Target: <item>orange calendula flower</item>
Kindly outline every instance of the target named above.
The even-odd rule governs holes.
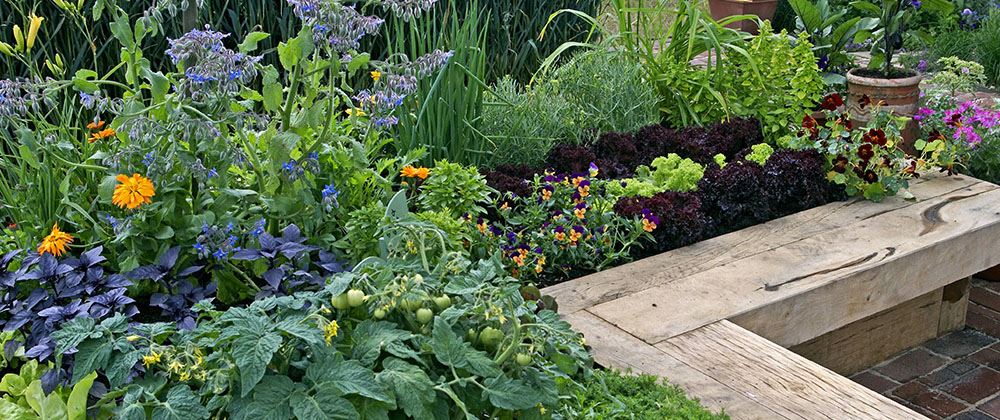
[[[37,251],[40,254],[49,253],[57,257],[61,256],[66,250],[66,245],[73,242],[73,237],[69,234],[60,230],[57,223],[53,225],[50,234],[43,239],[42,243],[38,246]]]
[[[89,143],[93,143],[99,140],[115,136],[116,132],[113,128],[108,128],[100,131],[95,132],[91,134],[91,136],[88,140]]]
[[[97,131],[102,130],[105,125],[105,121],[101,120],[97,120],[99,121],[93,121],[89,123],[86,127],[91,130]]]
[[[119,183],[115,188],[112,199],[112,203],[121,208],[135,209],[144,204],[151,203],[151,197],[155,196],[155,191],[152,181],[136,173],[129,177],[123,174],[118,175],[116,178]]]
[[[425,167],[415,167],[408,165],[403,167],[401,171],[401,176],[409,178],[413,178],[426,179],[429,175],[429,169]]]

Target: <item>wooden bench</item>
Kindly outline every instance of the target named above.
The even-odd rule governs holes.
[[[840,376],[866,368],[899,351],[964,325],[969,275],[1000,264],[1000,188],[969,177],[929,175],[910,183],[914,201],[895,197],[879,203],[856,200],[834,203],[544,289],[558,300],[561,314],[585,335],[598,363],[663,376],[713,408],[722,408],[735,418],[921,418],[915,413]],[[790,348],[814,361],[810,361],[785,349]]]

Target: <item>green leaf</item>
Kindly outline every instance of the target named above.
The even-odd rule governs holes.
[[[126,49],[131,50],[135,45],[132,28],[131,28],[127,14],[121,13],[115,19],[109,26],[111,31],[114,36],[122,45]]]
[[[871,14],[875,16],[880,16],[882,12],[882,8],[868,1],[854,1],[849,4],[855,8],[866,12]]]
[[[104,372],[110,383],[111,388],[117,388],[124,385],[130,372],[141,357],[141,352],[137,350],[133,350],[126,353],[115,353],[111,358],[106,371]]]
[[[99,87],[94,83],[88,80],[91,79],[97,78],[97,74],[94,70],[82,69],[76,72],[72,80],[75,88],[85,93],[92,94],[99,90]]]
[[[396,398],[397,405],[410,417],[419,419],[432,418],[431,408],[434,404],[436,395],[434,389],[434,384],[424,371],[418,367],[396,358],[388,358],[382,362],[383,370],[376,375],[376,381],[393,390]]]
[[[263,103],[265,110],[273,112],[280,109],[282,102],[282,87],[278,80],[278,73],[273,65],[268,65],[262,68],[262,91]]]
[[[40,420],[64,420],[68,418],[66,404],[62,399],[60,393],[54,392],[46,396],[42,389],[40,380],[35,380],[28,387],[25,397],[27,402]]]
[[[436,317],[433,326],[431,346],[437,360],[445,365],[460,369],[467,369],[485,377],[495,376],[501,373],[493,361],[485,353],[472,348],[471,344],[464,341],[455,334],[448,322],[442,317]]]
[[[175,232],[169,225],[164,224],[160,228],[154,235],[154,238],[161,240],[166,240],[174,237]]]
[[[522,410],[531,408],[540,402],[534,396],[538,395],[533,388],[519,380],[510,378],[506,376],[499,376],[485,381],[486,389],[483,390],[483,396],[489,400],[496,407],[509,410]]]
[[[283,341],[278,334],[268,331],[257,331],[247,330],[234,342],[233,355],[240,373],[241,385],[241,396],[247,396],[264,375],[267,365]]]
[[[259,193],[255,190],[243,189],[237,189],[225,188],[220,190],[221,193],[238,198],[244,198],[257,195]]]
[[[258,43],[263,40],[270,36],[267,32],[254,32],[248,33],[243,42],[238,45],[238,48],[240,52],[245,54],[254,51],[258,48]]]
[[[87,401],[89,391],[93,383],[97,376],[97,372],[93,372],[80,380],[77,384],[73,386],[67,401],[67,413],[70,420],[81,420],[86,419]]]
[[[34,420],[38,418],[29,410],[14,403],[6,399],[0,399],[0,418],[12,420]]]
[[[253,419],[279,420],[292,418],[292,410],[290,404],[290,398],[297,390],[301,390],[301,385],[293,383],[291,379],[286,376],[269,375],[263,378],[254,390],[252,403],[247,405],[244,418]]]
[[[385,387],[375,381],[375,375],[373,371],[365,367],[355,360],[344,360],[343,355],[330,351],[317,356],[318,360],[307,368],[305,377],[307,382],[311,383],[315,386],[323,386],[330,385],[344,394],[356,394],[379,401],[390,402],[394,400]]]
[[[154,103],[163,102],[170,87],[169,81],[161,72],[154,72],[144,67],[142,70],[143,77],[146,79],[150,86],[150,91],[151,97]]]
[[[821,27],[822,21],[819,10],[814,6],[812,1],[808,0],[789,0],[789,4],[802,21],[806,29],[810,33]]]
[[[348,64],[348,72],[352,74],[362,67],[368,64],[370,60],[370,55],[367,53],[362,53],[352,57],[351,61]]]
[[[361,322],[355,328],[351,335],[354,342],[351,352],[351,357],[366,366],[371,366],[381,354],[381,350],[384,348],[411,338],[412,334],[408,331],[397,329],[395,324],[384,321],[374,321],[369,319]]]
[[[152,420],[184,420],[205,419],[209,418],[210,414],[206,407],[202,406],[198,397],[187,385],[177,385],[169,390],[166,401],[154,408],[152,412]]]
[[[37,169],[41,166],[36,155],[27,145],[21,145],[17,147],[21,158],[32,168]]]
[[[300,420],[327,419],[339,419],[350,420],[358,418],[358,413],[352,404],[347,400],[336,395],[336,390],[324,389],[320,388],[315,394],[311,396],[300,390],[295,392],[291,395],[290,402],[293,414]]]
[[[385,217],[395,221],[401,220],[406,217],[409,213],[406,194],[405,190],[400,190],[391,198],[387,206],[386,205]]]
[[[99,370],[104,370],[108,363],[112,352],[112,347],[106,340],[96,339],[88,339],[77,346],[78,351],[75,357],[74,362],[73,377],[70,384],[76,384],[86,376],[92,372]]]

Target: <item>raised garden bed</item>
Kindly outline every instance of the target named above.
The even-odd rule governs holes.
[[[806,414],[818,396],[837,396],[846,411],[852,408],[839,393],[847,387],[861,393],[853,401],[875,398],[882,407],[901,408],[887,400],[848,386],[844,381],[821,382],[833,372],[796,377],[782,376],[786,381],[770,383],[764,380],[741,381],[739,375],[774,363],[767,354],[749,354],[744,361],[729,365],[709,363],[716,356],[687,349],[690,335],[702,336],[716,329],[738,330],[737,325],[781,347],[791,347],[843,374],[859,370],[889,355],[964,324],[965,278],[1000,263],[1000,245],[990,239],[1000,235],[1000,191],[995,185],[967,177],[926,176],[911,187],[916,200],[891,199],[881,203],[854,201],[833,203],[544,289],[558,301],[563,317],[586,335],[599,363],[668,377],[712,408],[723,408],[736,418],[755,417],[758,409],[780,408]],[[823,415],[842,412],[848,419],[856,416],[829,405]],[[872,358],[850,360],[867,350]],[[880,411],[861,411],[865,416],[876,417]],[[870,328],[905,319],[889,327]],[[812,389],[817,395],[797,391]]]

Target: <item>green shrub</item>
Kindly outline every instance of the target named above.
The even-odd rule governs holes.
[[[560,140],[572,137],[572,133],[576,128],[576,117],[572,105],[563,98],[545,95],[530,87],[522,88],[513,78],[504,78],[486,94],[482,114],[477,124],[479,132],[486,140],[492,152],[487,158],[486,165],[492,167],[503,164],[520,164],[533,166],[543,163],[553,144]]]
[[[975,32],[959,30],[953,30],[940,33],[935,38],[928,51],[929,56],[928,63],[936,63],[940,58],[949,57],[956,57],[963,60],[970,61],[975,61],[977,57],[977,48],[970,48],[970,46],[975,45],[977,35]],[[938,68],[935,64],[930,70],[935,70]]]
[[[615,131],[630,132],[642,127],[659,122],[658,98],[654,89],[644,82],[641,65],[628,59],[622,53],[608,50],[589,50],[576,55],[568,62],[558,68],[538,83],[538,91],[543,95],[557,96],[567,101],[581,119],[580,124],[568,140],[577,143],[583,143],[591,140],[594,133],[602,133]]]
[[[994,11],[990,16],[982,25],[980,30],[977,32],[975,42],[978,52],[978,61],[984,66],[988,84],[995,87],[1000,87],[1000,12]]]
[[[430,175],[420,187],[419,202],[422,211],[439,211],[449,213],[455,218],[462,217],[466,215],[475,216],[486,212],[482,205],[489,200],[492,189],[487,186],[485,179],[475,167],[467,167],[441,159],[430,171]]]
[[[968,170],[969,174],[982,180],[997,184],[1000,183],[1000,136],[994,135],[989,135],[984,137],[971,154],[968,164]]]
[[[586,418],[611,419],[622,418],[645,419],[663,419],[705,420],[728,419],[725,414],[714,414],[699,405],[697,401],[688,399],[678,387],[667,384],[660,384],[655,376],[647,375],[634,376],[615,371],[596,371],[594,375],[584,383],[584,389],[577,392],[564,408],[569,418]]]

